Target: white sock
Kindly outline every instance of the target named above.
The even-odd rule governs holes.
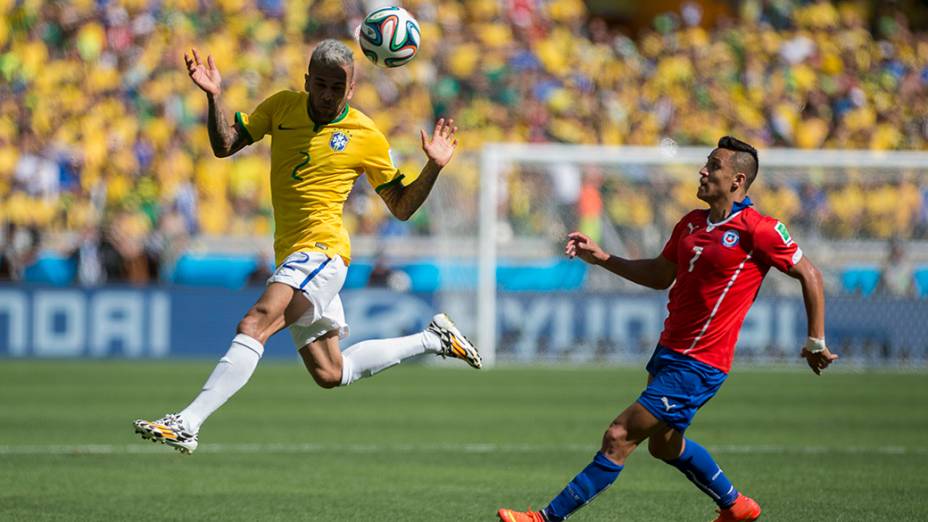
[[[433,332],[424,331],[412,335],[396,338],[363,341],[353,345],[343,351],[342,374],[341,385],[347,385],[362,378],[371,376],[390,367],[400,363],[404,359],[427,352],[438,353],[441,349],[440,339]]]
[[[197,432],[204,421],[242,387],[251,377],[264,351],[263,345],[255,339],[244,334],[238,334],[234,338],[228,351],[221,359],[205,383],[200,393],[180,414],[191,431]]]

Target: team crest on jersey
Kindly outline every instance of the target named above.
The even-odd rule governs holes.
[[[347,145],[349,141],[348,135],[340,131],[336,131],[332,136],[329,143],[331,149],[336,152],[340,152],[344,150]]]
[[[733,230],[726,230],[723,234],[722,238],[722,242],[723,246],[731,248],[737,245],[740,240],[740,236],[737,231]]]

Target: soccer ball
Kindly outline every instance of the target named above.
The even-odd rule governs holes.
[[[420,28],[418,23],[412,15],[404,9],[399,7],[384,7],[369,13],[361,23],[358,40],[365,56],[377,66],[390,68],[402,66],[414,58],[418,50],[420,39]]]

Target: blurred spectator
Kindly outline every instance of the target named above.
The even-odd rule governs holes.
[[[594,168],[590,168],[584,172],[583,178],[578,199],[576,212],[579,218],[578,230],[597,242],[602,242],[602,226],[603,204],[602,193],[603,173]]]
[[[8,222],[1,233],[0,240],[0,280],[22,281],[25,268],[35,262],[39,251],[40,239],[40,233],[38,227],[33,226],[25,227],[16,225]]]
[[[916,225],[913,235],[920,238],[924,238],[928,237],[928,183],[924,183],[920,188],[918,195],[920,196],[920,203]]]
[[[101,249],[103,253],[103,264],[107,282],[124,282],[136,285],[142,285],[148,283],[151,279],[151,269],[148,254],[145,249],[145,243],[148,231],[148,226],[145,218],[138,213],[129,212],[124,210],[117,213],[112,221],[105,228],[104,238],[101,244]]]
[[[914,266],[907,258],[903,241],[895,238],[888,242],[888,250],[887,257],[881,268],[880,280],[878,288],[879,293],[901,297],[908,297],[914,294],[914,283],[913,278]]]
[[[40,151],[40,145],[34,134],[28,129],[22,133],[21,154],[15,167],[14,176],[14,189],[20,189],[30,196],[46,200],[55,200],[59,194],[59,169],[57,164],[52,160],[45,157]]]
[[[105,235],[100,238],[98,251],[103,277],[102,281],[119,283],[127,281],[127,276],[126,263],[120,252],[115,246],[109,237]]]
[[[826,218],[828,209],[828,201],[827,194],[823,189],[812,182],[804,182],[799,186],[798,193],[798,199],[801,203],[798,212],[790,224],[798,227],[804,230],[812,230],[820,226]]]
[[[564,162],[550,167],[549,172],[549,179],[545,181],[554,187],[555,203],[557,207],[557,214],[564,222],[567,229],[576,230],[581,216],[579,212],[578,201],[582,196],[582,189],[583,183],[579,165]]]
[[[247,286],[265,286],[273,273],[271,256],[266,252],[262,250],[255,255],[255,269],[248,275],[247,282]]]
[[[388,263],[384,253],[380,251],[375,258],[374,263],[369,276],[367,286],[374,288],[388,288],[398,292],[406,292],[411,288],[412,282],[408,274],[401,270],[397,270]]]
[[[174,264],[187,249],[191,232],[190,226],[196,226],[195,223],[191,223],[188,215],[183,212],[184,206],[182,202],[177,202],[174,208],[159,215],[157,219],[157,227],[145,238],[144,249],[148,264],[149,275],[152,280],[171,281]]]
[[[90,223],[81,233],[69,256],[75,261],[77,268],[77,283],[83,286],[95,286],[105,282],[106,273],[104,269],[104,263],[99,228]]]

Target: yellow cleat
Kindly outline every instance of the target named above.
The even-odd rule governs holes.
[[[172,447],[184,454],[191,454],[198,447],[198,438],[197,433],[193,433],[188,430],[182,418],[176,414],[169,414],[155,421],[150,421],[139,419],[133,422],[135,433],[140,435],[143,439],[162,443]]]
[[[475,369],[480,369],[482,364],[480,355],[475,346],[464,336],[447,315],[442,312],[434,316],[427,329],[439,337],[441,343],[442,349],[439,353],[442,357],[451,357],[463,360]]]

